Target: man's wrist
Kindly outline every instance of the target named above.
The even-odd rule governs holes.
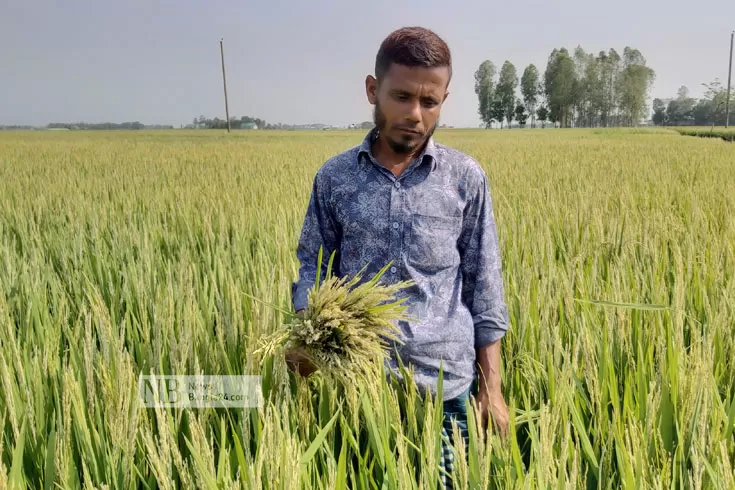
[[[500,394],[502,382],[500,371],[501,338],[476,349],[479,388],[479,392],[483,394]]]
[[[478,395],[483,396],[487,396],[502,395],[502,391],[501,380],[499,379],[491,381],[487,381],[480,375],[478,386]]]

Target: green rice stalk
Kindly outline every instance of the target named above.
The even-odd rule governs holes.
[[[382,362],[387,358],[391,342],[402,343],[399,337],[400,331],[395,322],[408,319],[404,303],[407,298],[397,299],[397,295],[412,284],[410,280],[387,284],[379,282],[390,263],[373,276],[370,280],[362,281],[365,268],[353,277],[337,277],[331,275],[332,255],[327,272],[327,278],[321,283],[317,281],[308,294],[308,305],[302,316],[294,316],[280,329],[265,338],[255,353],[268,357],[283,349],[293,349],[302,353],[321,373],[332,378],[349,390],[362,383],[366,382],[372,385],[378,379]],[[319,263],[322,263],[320,250]]]

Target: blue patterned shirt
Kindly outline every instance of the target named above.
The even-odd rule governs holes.
[[[465,154],[430,140],[423,151],[398,178],[380,165],[372,155],[371,144],[378,132],[372,130],[360,145],[331,158],[320,168],[315,176],[297,249],[297,257],[300,262],[299,277],[292,287],[293,306],[297,310],[307,307],[307,294],[315,281],[319,248],[324,247],[322,275],[332,251],[337,251],[335,272],[341,276],[353,276],[367,265],[363,278],[367,280],[392,260],[392,266],[381,279],[385,282],[411,280],[416,284],[405,290],[400,297],[407,296],[408,313],[417,321],[399,321],[403,345],[394,346],[404,364],[414,367],[416,385],[435,394],[440,364],[444,367],[444,399],[454,398],[468,389],[476,374],[476,349],[503,337],[509,325],[501,271],[501,257],[487,176],[477,162]],[[385,366],[399,378],[394,354]]]

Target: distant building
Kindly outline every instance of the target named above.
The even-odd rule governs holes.
[[[258,128],[257,124],[253,122],[246,122],[240,124],[240,129],[257,130]]]

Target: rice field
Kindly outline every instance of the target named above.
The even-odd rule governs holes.
[[[703,137],[720,138],[726,141],[735,142],[735,127],[731,126],[727,128],[721,127],[711,127],[681,127],[671,128],[683,135]]]
[[[364,397],[348,405],[340,388],[316,376],[303,381],[287,371],[283,358],[255,356],[259,340],[283,324],[297,270],[295,247],[315,171],[327,158],[361,141],[363,132],[173,132],[0,132],[0,488],[69,489],[221,488],[326,489],[437,489],[441,410],[410,386],[404,391],[389,383],[360,387]],[[473,155],[489,174],[501,245],[511,326],[503,342],[503,389],[511,414],[510,437],[484,436],[471,423],[468,465],[459,445],[454,488],[647,488],[658,489],[735,488],[735,145],[717,139],[684,137],[668,130],[439,130],[436,139]],[[264,404],[254,409],[141,408],[137,385],[139,374],[262,375]]]

